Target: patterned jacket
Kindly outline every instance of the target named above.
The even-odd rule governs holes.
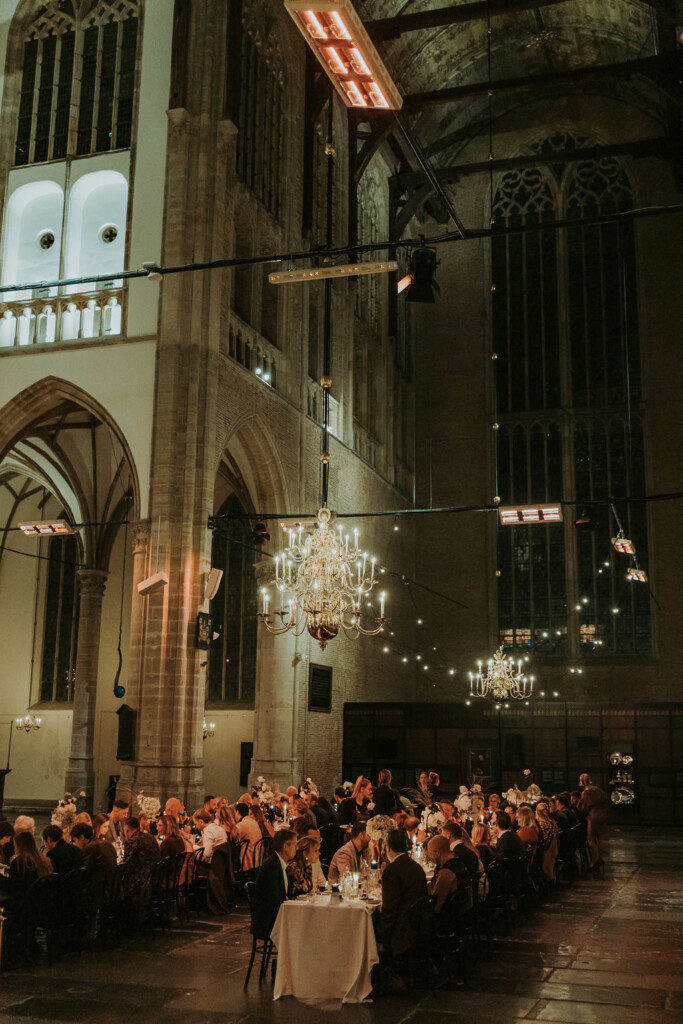
[[[137,830],[126,840],[124,862],[126,869],[124,885],[127,898],[134,902],[143,902],[150,883],[151,874],[154,866],[160,858],[157,842],[153,836]]]

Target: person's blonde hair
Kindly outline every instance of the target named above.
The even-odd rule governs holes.
[[[365,777],[361,775],[357,777],[352,794],[352,796],[357,802],[360,795],[361,790],[366,786],[371,784],[369,779],[365,778]]]
[[[554,820],[550,815],[547,806],[544,804],[539,804],[536,808],[535,816],[537,821],[548,821],[553,822]]]
[[[299,838],[297,844],[297,853],[301,852],[304,856],[312,846],[319,850],[321,840],[317,837],[311,836],[304,836]]]
[[[519,807],[516,816],[518,824],[522,827],[532,827],[535,823],[534,813],[530,807]]]
[[[477,822],[473,824],[471,838],[473,845],[489,845],[489,832],[488,827],[483,823]]]

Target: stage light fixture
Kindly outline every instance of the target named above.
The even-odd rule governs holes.
[[[39,521],[19,523],[19,527],[26,536],[41,536],[70,535],[78,532],[68,522],[62,519],[57,520]]]
[[[584,506],[575,520],[574,524],[578,531],[591,531],[595,530],[597,523],[594,511],[590,506]]]
[[[636,567],[630,567],[628,570],[627,577],[632,581],[644,583],[648,583],[648,577],[645,571]]]
[[[635,547],[632,541],[620,534],[616,537],[611,538],[611,541],[616,551],[620,553],[633,556],[635,553]]]
[[[372,42],[350,0],[285,0],[284,5],[346,105],[350,107],[372,110],[400,110],[403,104],[403,99]]]
[[[558,504],[549,504],[547,505],[513,506],[498,507],[499,520],[502,525],[519,525],[541,523],[563,522],[562,507]]]
[[[438,284],[434,279],[437,264],[436,249],[422,245],[412,251],[410,259],[410,275],[412,279],[406,291],[405,299],[410,302],[435,303],[435,291],[437,295],[440,291]]]

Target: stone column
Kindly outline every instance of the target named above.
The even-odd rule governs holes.
[[[73,793],[85,790],[85,803],[88,808],[92,807],[94,783],[94,744],[96,700],[102,605],[108,573],[101,570],[84,568],[77,571],[80,593],[79,626],[76,662],[76,677],[72,724],[71,748],[65,783],[66,791]]]

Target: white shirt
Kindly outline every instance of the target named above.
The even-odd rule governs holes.
[[[201,834],[202,842],[204,849],[203,863],[211,863],[214,848],[227,842],[227,835],[224,829],[215,823],[211,823],[206,825]]]
[[[280,861],[284,882],[285,890],[286,894],[288,892],[289,882],[289,877],[287,871],[287,863],[278,852],[278,857]]]
[[[253,818],[248,816],[241,819],[237,824],[237,830],[241,839],[248,839],[249,844],[244,856],[243,865],[244,869],[248,870],[253,867],[254,857],[254,847],[257,842],[262,839],[262,834],[259,826]]]
[[[316,860],[312,865],[312,879],[313,889],[321,888],[325,888],[327,882],[319,860]]]

